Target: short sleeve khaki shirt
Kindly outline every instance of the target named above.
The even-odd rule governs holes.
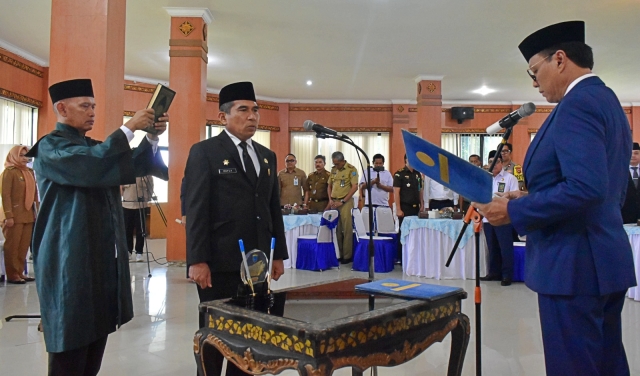
[[[332,191],[331,198],[335,200],[344,198],[348,194],[352,187],[358,185],[358,171],[354,166],[346,162],[341,170],[334,166],[331,171],[329,182],[332,187]]]

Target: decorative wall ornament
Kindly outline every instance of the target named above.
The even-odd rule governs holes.
[[[42,101],[17,93],[1,88],[0,89],[0,97],[4,97],[19,102],[38,108],[42,107]]]
[[[123,116],[133,117],[135,115],[135,111],[127,111],[125,110],[123,114]]]
[[[179,30],[182,32],[184,36],[187,36],[191,34],[195,28],[189,21],[185,21],[179,26]]]
[[[376,133],[387,132],[391,132],[393,127],[344,127],[342,128],[335,128],[342,132],[372,132]],[[304,128],[300,127],[290,127],[288,132],[307,132]],[[310,133],[313,131],[308,131]]]
[[[432,93],[436,90],[436,85],[432,82],[427,86],[427,90]]]
[[[551,113],[553,110],[553,108],[536,108],[535,113]]]
[[[137,92],[148,93],[153,94],[156,88],[152,88],[135,85],[129,84],[125,84],[124,86],[124,90],[134,91]]]
[[[627,114],[631,114],[632,112],[631,108],[623,108],[624,113]]]
[[[258,105],[260,109],[269,110],[273,110],[277,111],[279,110],[279,106],[275,105],[265,104],[261,104],[259,103]],[[207,93],[206,100],[208,102],[212,102],[219,103],[219,97],[208,94]]]
[[[417,112],[417,107],[410,107],[408,110],[408,112]]]
[[[43,71],[37,69],[30,66],[10,57],[10,56],[0,53],[0,61],[4,63],[8,64],[26,72],[34,75],[40,78],[44,77],[43,76]]]
[[[472,134],[476,133],[485,134],[486,132],[486,128],[462,128],[458,129],[454,128],[442,128],[440,133],[447,133],[468,134]],[[504,129],[501,129],[498,133],[504,132]]]
[[[343,107],[339,106],[320,106],[316,107],[312,106],[294,106],[290,107],[290,111],[337,111],[335,112],[344,111],[371,112],[392,112],[393,110],[392,105],[388,106],[369,106],[363,107],[347,106]]]
[[[401,106],[398,106],[397,110],[399,111],[397,112],[402,112],[404,111],[404,107],[400,105]]]
[[[214,96],[208,95],[207,93],[206,100],[206,101],[211,102],[219,102],[219,98]]]

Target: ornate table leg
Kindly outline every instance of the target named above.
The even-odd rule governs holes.
[[[462,372],[463,363],[470,337],[470,324],[469,319],[465,314],[459,313],[458,316],[458,323],[455,328],[451,331],[452,339],[451,350],[448,371],[448,376],[460,376]]]

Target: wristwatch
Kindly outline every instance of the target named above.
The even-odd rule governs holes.
[[[343,205],[345,203],[344,199],[341,199],[340,201]]]

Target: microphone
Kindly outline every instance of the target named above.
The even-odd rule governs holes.
[[[486,132],[490,135],[495,134],[502,129],[510,128],[517,124],[519,120],[525,117],[529,116],[535,112],[536,106],[531,102],[523,104],[518,110],[512,112],[497,122],[486,128]]]
[[[322,134],[331,135],[340,138],[346,138],[347,136],[332,129],[325,127],[310,120],[306,120],[303,125],[303,128],[307,131],[314,131],[318,134]]]

